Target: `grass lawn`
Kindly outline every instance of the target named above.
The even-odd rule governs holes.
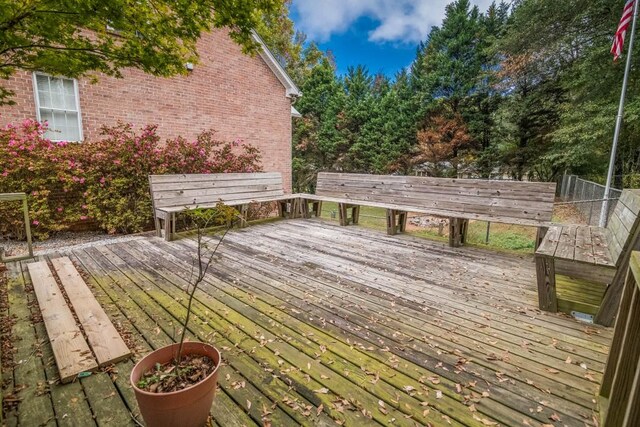
[[[489,240],[486,244],[487,221],[470,221],[469,226],[467,240],[468,245],[490,248],[496,250],[520,253],[533,253],[536,233],[536,228],[505,224],[493,223],[490,226]],[[386,216],[385,209],[361,206],[359,224],[362,226],[386,231]],[[408,224],[408,234],[444,242],[448,241],[448,226],[446,223],[441,236],[437,227],[419,227]],[[338,209],[336,203],[323,202],[322,218],[338,221]],[[418,214],[410,214],[410,217]]]

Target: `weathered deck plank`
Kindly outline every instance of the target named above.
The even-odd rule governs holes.
[[[272,319],[277,320],[288,326],[297,324],[290,317],[297,317],[301,323],[296,327],[305,330],[301,333],[336,353],[336,357],[348,358],[352,360],[358,360],[358,364],[368,366],[373,371],[372,365],[376,365],[376,361],[370,360],[370,358],[378,359],[378,366],[388,361],[389,352],[395,353],[395,350],[389,347],[382,351],[370,345],[379,345],[374,336],[372,329],[367,330],[366,336],[348,333],[347,328],[338,329],[332,328],[333,324],[342,322],[329,311],[321,312],[316,309],[309,309],[310,304],[304,300],[286,297],[290,305],[279,299],[270,298],[255,288],[260,286],[253,282],[251,292],[260,298],[251,300],[251,306],[262,306],[262,311],[269,314]],[[487,390],[484,385],[468,387],[479,378],[461,373],[467,370],[477,372],[479,368],[472,365],[460,367],[459,362],[459,351],[443,353],[445,347],[439,346],[437,351],[433,351],[432,355],[422,354],[409,348],[404,348],[395,354],[406,359],[402,364],[405,368],[403,372],[417,380],[428,378],[437,378],[438,383],[449,388],[450,395],[460,397],[456,392],[456,383],[463,384],[464,388],[476,392],[480,395]],[[251,272],[248,267],[243,268],[233,265],[233,271],[241,272],[237,278],[228,273],[219,270],[217,265],[213,276],[219,278],[225,277],[227,286],[222,285],[226,293],[230,293],[228,284],[246,282]],[[500,417],[500,405],[495,406],[494,402],[485,400],[480,404],[476,405],[479,411],[485,410],[491,415],[504,422]],[[401,384],[408,384],[407,380],[402,380],[398,374],[394,372],[390,377],[386,377],[382,371],[376,371],[382,379],[389,381],[399,388]],[[345,352],[344,347],[340,353],[341,345],[347,347],[361,340],[369,340],[370,344],[361,343],[357,345],[364,353],[359,355],[357,351]],[[435,366],[444,361],[443,369],[430,371],[418,365],[424,361],[425,357],[429,358],[431,366]],[[500,397],[513,400],[515,388],[509,391],[498,390],[494,388],[492,392]],[[277,276],[265,284],[265,289],[276,288]],[[359,330],[366,330],[368,324],[376,323],[364,318],[364,326],[359,326]],[[265,272],[261,268],[260,273],[256,274],[255,281],[265,278]],[[322,330],[333,329],[337,332],[332,335],[328,334],[324,338]],[[347,342],[340,343],[334,337],[347,335]],[[495,377],[495,373],[486,371],[486,376],[491,382]],[[397,330],[392,330],[388,337],[383,337],[391,343],[391,334],[398,335]],[[547,398],[542,392],[532,398],[540,400]],[[304,322],[316,324],[317,329],[309,329]],[[355,312],[348,315],[349,320],[354,323]],[[507,424],[520,423],[521,419],[516,420],[510,419]],[[574,405],[573,410],[584,412],[584,410]],[[397,342],[398,346],[406,346],[406,342]],[[526,404],[535,405],[536,400],[531,400]],[[308,322],[317,318],[320,322]],[[431,344],[437,344],[437,340],[431,340]],[[522,399],[520,403],[525,405],[526,400]],[[282,268],[278,276],[282,279]],[[336,312],[337,308],[333,305],[332,310]],[[411,359],[417,363],[408,363]],[[262,305],[259,299],[265,300]],[[215,297],[220,298],[218,292]],[[302,314],[299,310],[307,312]],[[285,286],[290,288],[291,284]]]
[[[52,264],[64,288],[69,301],[73,307],[89,343],[96,358],[99,366],[114,364],[130,357],[131,352],[110,320],[102,307],[97,301],[95,297],[73,265],[68,257],[62,257],[51,260]]]
[[[15,318],[15,323],[12,329],[12,336],[17,338],[14,343],[15,351],[13,358],[16,365],[14,369],[14,389],[20,390],[17,396],[20,400],[16,415],[19,425],[55,426],[56,422],[50,393],[43,393],[47,387],[47,380],[44,368],[44,363],[38,350],[41,344],[36,335],[34,326],[32,322],[32,315],[29,305],[36,303],[27,297],[26,285],[22,269],[21,263],[10,263],[8,267],[8,292],[10,311]]]
[[[98,366],[81,331],[74,318],[73,314],[66,301],[46,261],[26,263],[41,313],[53,351],[62,383],[72,382],[81,373],[96,370]]]
[[[593,425],[594,397],[612,337],[609,329],[588,326],[566,317],[537,311],[534,265],[530,257],[499,254],[475,248],[456,249],[410,236],[391,236],[357,227],[341,228],[315,219],[267,223],[231,232],[196,297],[193,321],[188,332],[190,339],[209,340],[221,348],[225,364],[221,368],[218,394],[211,414],[216,425],[335,425],[337,419],[348,425],[424,424],[441,425]],[[74,250],[68,255],[111,320],[129,333],[135,359],[175,340],[186,305],[185,287],[190,275],[194,243],[185,238],[172,243],[153,238]],[[63,412],[86,417],[89,408],[99,425],[131,424],[138,413],[127,377],[134,362],[127,361],[70,385],[51,384],[36,403],[21,401],[18,410],[40,413],[39,423],[48,414],[61,425],[66,423]],[[42,360],[35,371],[43,383],[52,379],[51,366],[42,366]],[[33,327],[28,316],[20,316],[21,331]],[[62,398],[81,401],[78,407],[63,403]],[[14,298],[10,301],[19,314],[21,303]],[[44,327],[40,324],[34,328],[36,341]],[[588,297],[595,300],[599,290],[591,290]],[[44,345],[45,364],[51,348]],[[569,287],[567,293],[580,292]]]

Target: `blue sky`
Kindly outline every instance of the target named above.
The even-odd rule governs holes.
[[[439,25],[444,17],[445,7],[451,0],[293,0],[290,14],[298,29],[304,32],[324,50],[331,50],[335,56],[339,73],[343,74],[349,66],[360,64],[366,65],[372,73],[382,72],[391,77],[401,68],[409,66],[414,57],[417,44],[424,39],[433,25]],[[485,12],[492,0],[471,0]]]

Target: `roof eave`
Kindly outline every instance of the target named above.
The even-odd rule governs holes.
[[[252,31],[252,36],[255,41],[260,44],[261,48],[259,54],[264,61],[285,88],[286,97],[293,98],[302,96],[302,93],[285,70],[280,64],[259,35],[254,31]]]

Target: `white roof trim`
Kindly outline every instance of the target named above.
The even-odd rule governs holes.
[[[252,31],[252,36],[255,41],[261,45],[261,49],[258,53],[285,88],[287,97],[298,97],[302,96],[302,93],[268,48],[260,36],[254,31]]]
[[[292,106],[291,107],[291,115],[292,117],[301,118],[302,116],[302,114],[296,109]]]

